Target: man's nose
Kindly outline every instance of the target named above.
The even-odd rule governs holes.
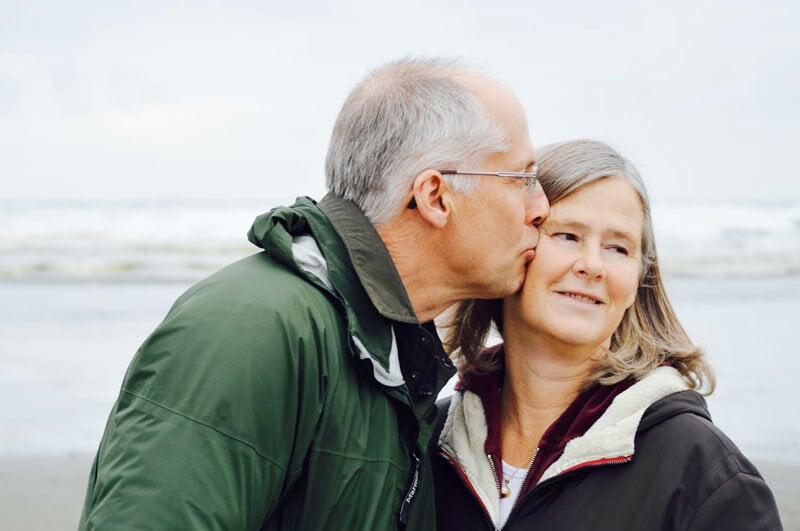
[[[544,222],[548,216],[550,211],[550,206],[549,201],[543,190],[541,184],[537,182],[532,192],[528,195],[526,207],[526,223],[538,226]]]

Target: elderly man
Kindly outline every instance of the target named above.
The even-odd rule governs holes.
[[[234,263],[186,291],[135,355],[110,418],[92,470],[80,528],[95,529],[433,529],[435,525],[429,464],[424,456],[436,413],[435,396],[454,371],[441,346],[432,319],[452,304],[466,298],[498,298],[519,289],[538,240],[537,226],[548,213],[549,205],[535,179],[534,154],[523,109],[512,93],[497,81],[452,62],[437,60],[401,60],[378,69],[351,92],[335,125],[326,162],[329,192],[319,203],[303,197],[289,208],[277,208],[257,218],[248,237],[264,251]]]

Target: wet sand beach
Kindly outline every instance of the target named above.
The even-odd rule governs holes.
[[[76,529],[82,507],[92,456],[86,455],[72,455],[61,457],[46,457],[0,458],[0,529],[7,531],[23,531],[45,529],[56,531]],[[756,464],[776,497],[785,531],[800,531],[800,465],[787,465],[766,462]]]

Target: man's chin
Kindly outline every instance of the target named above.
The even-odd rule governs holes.
[[[519,292],[522,288],[524,284],[527,274],[527,263],[518,275],[518,277],[515,283],[509,285],[509,290],[502,297],[512,295]]]
[[[531,263],[530,261],[526,261],[519,273],[519,277],[514,290],[513,289],[513,293],[516,293],[520,291],[524,285],[527,278],[528,273],[528,269]]]
[[[518,265],[518,269],[511,275],[505,276],[505,282],[501,282],[502,278],[496,278],[494,286],[484,285],[486,291],[476,298],[487,299],[501,299],[519,292],[523,285],[527,275],[527,262]]]

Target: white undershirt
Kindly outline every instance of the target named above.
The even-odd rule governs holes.
[[[504,526],[513,507],[517,499],[527,473],[526,467],[519,469],[510,465],[502,460],[502,468],[503,478],[501,478],[501,485],[505,486],[505,479],[511,478],[507,486],[511,491],[510,495],[504,498],[500,497],[500,528]]]

